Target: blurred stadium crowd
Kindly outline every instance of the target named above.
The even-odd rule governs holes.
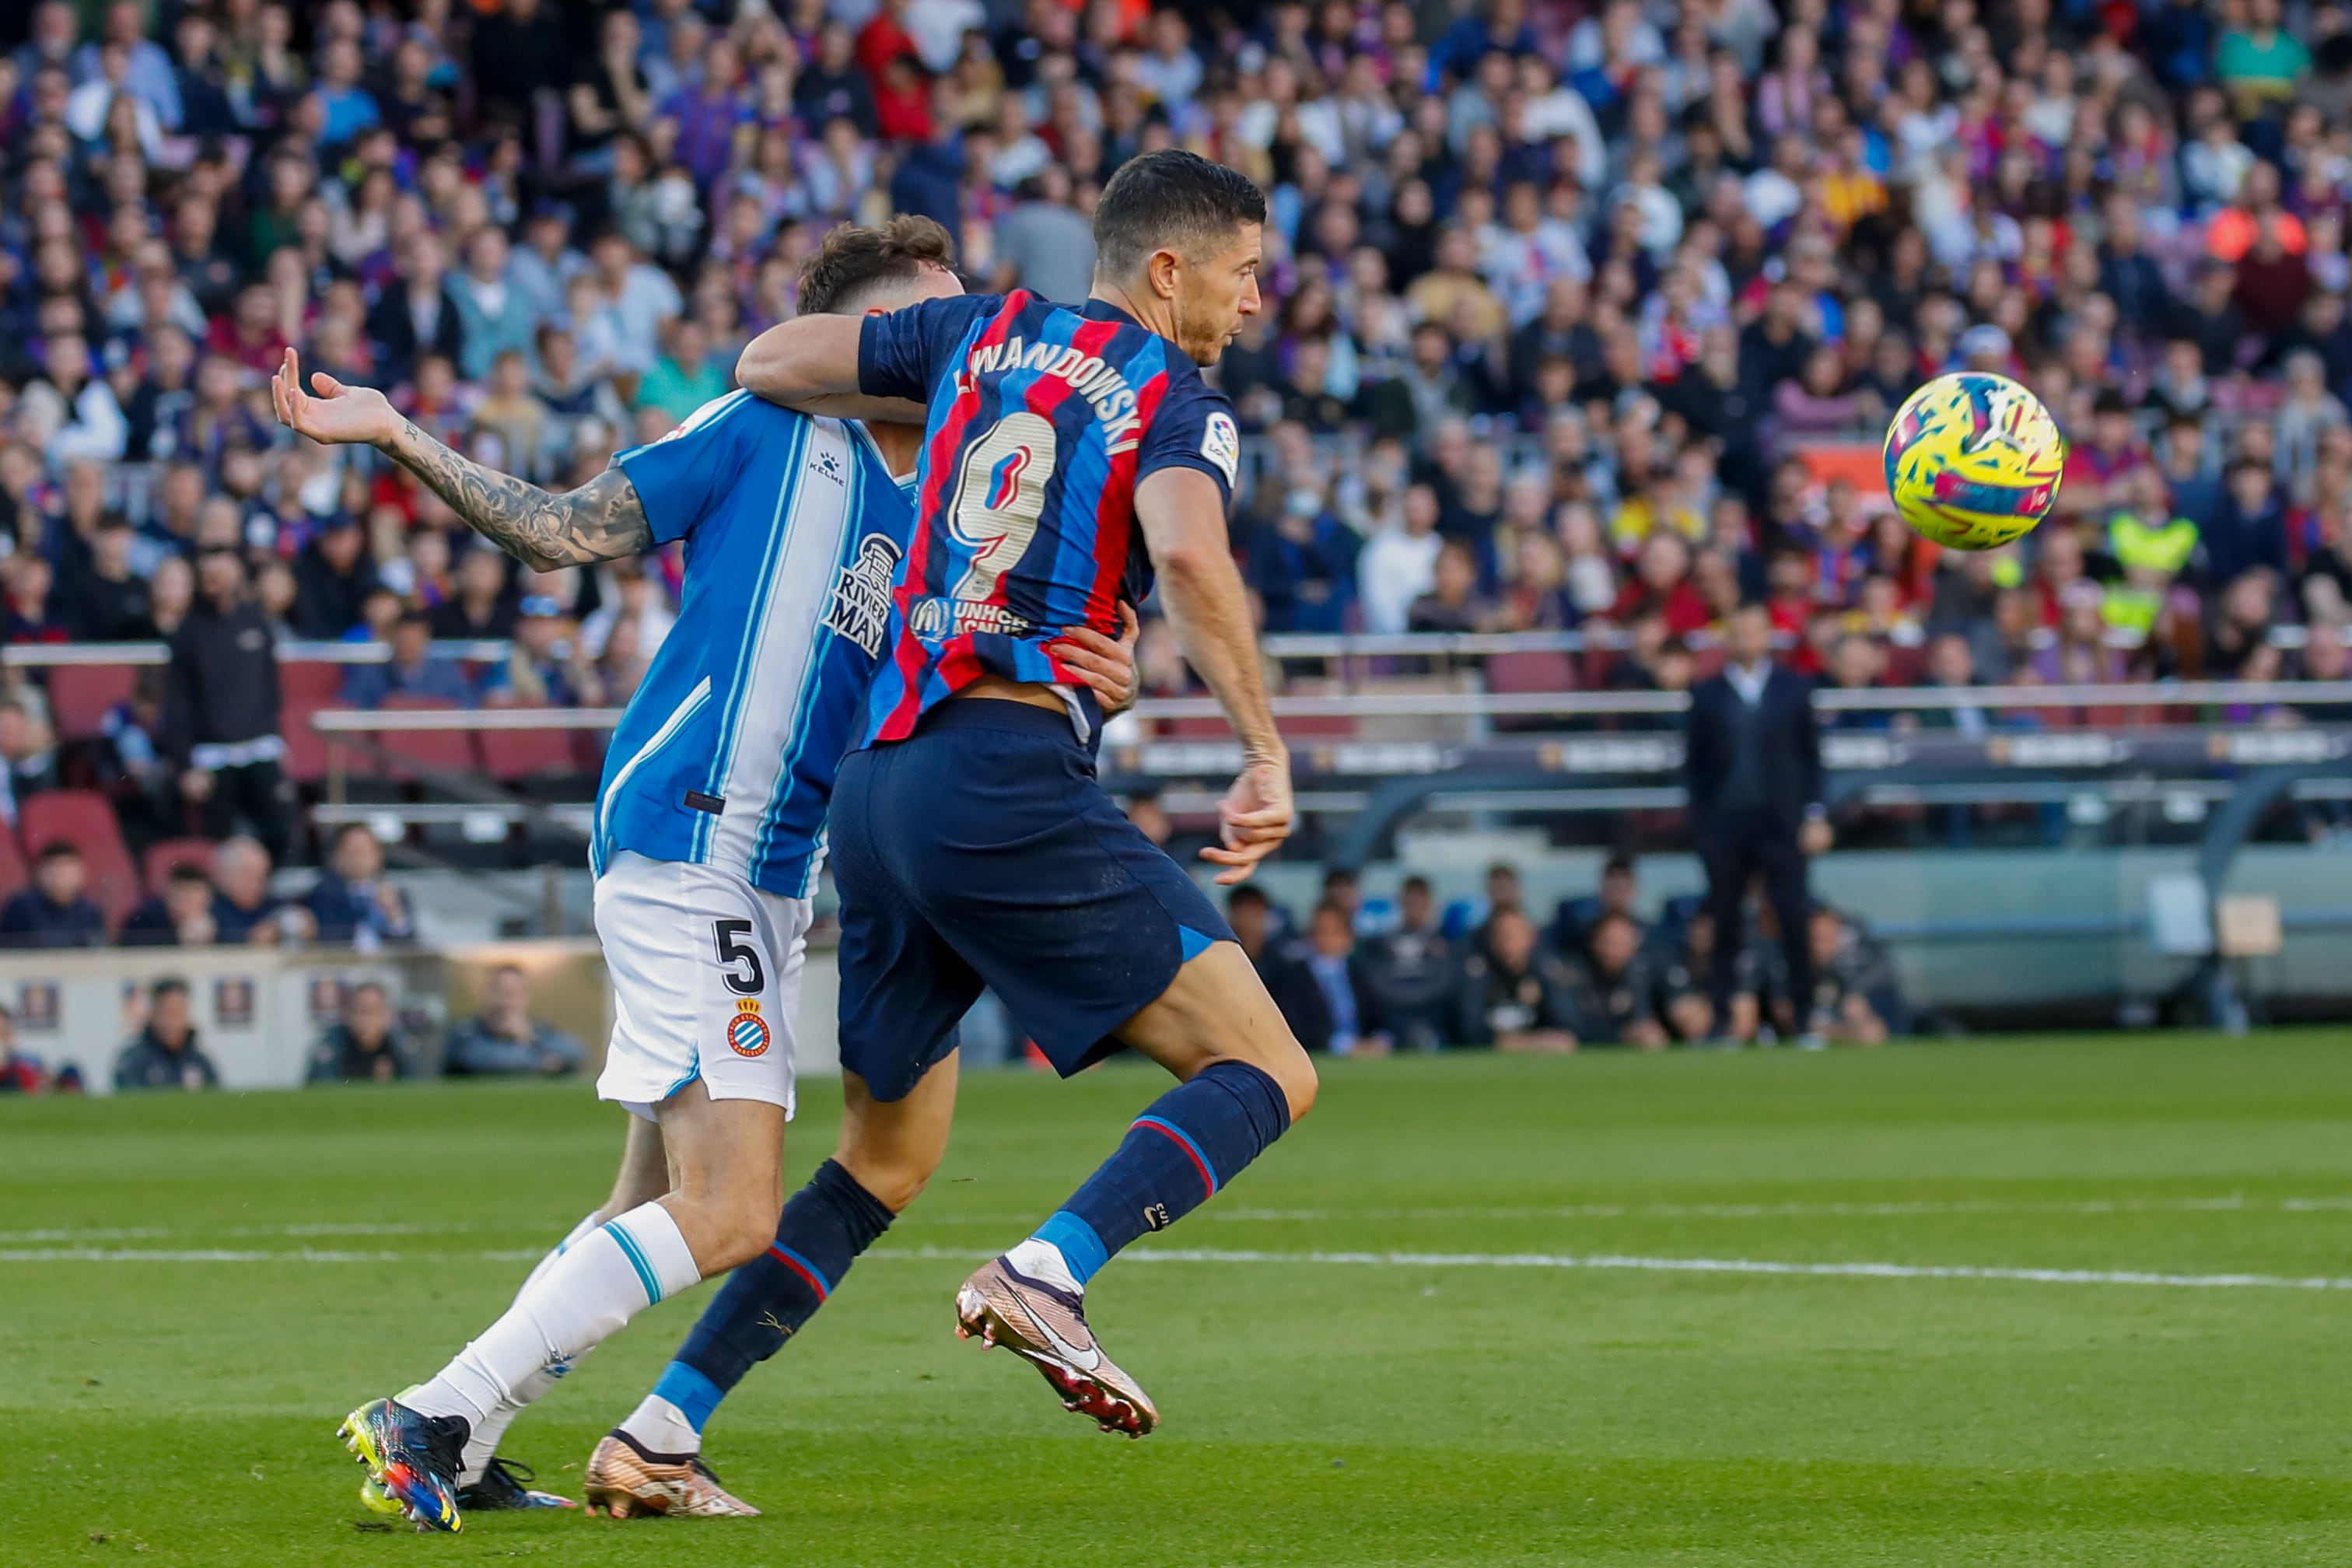
[[[1809,996],[1795,994],[1769,907],[1759,910],[1756,929],[1727,955],[1717,949],[1714,921],[1697,895],[1667,900],[1654,921],[1643,918],[1636,861],[1622,854],[1609,858],[1594,894],[1568,899],[1549,913],[1529,906],[1517,868],[1504,861],[1488,868],[1483,897],[1440,905],[1427,879],[1408,877],[1394,900],[1366,900],[1354,875],[1333,869],[1303,925],[1253,886],[1236,888],[1226,907],[1236,933],[1295,1034],[1309,1050],[1363,1055],[1470,1046],[1512,1052],[1559,1053],[1598,1045],[1653,1050],[1677,1044],[1779,1039],[1810,1045],[1879,1045],[1916,1023],[1883,948],[1832,906],[1814,900],[1808,910]],[[1711,994],[1718,963],[1729,964],[1728,1017],[1717,1020]]]
[[[79,727],[126,822],[131,843],[249,829],[278,859],[309,857],[289,805],[275,638],[391,644],[317,701],[591,705],[625,701],[669,623],[676,559],[539,575],[474,542],[442,503],[367,453],[298,445],[271,421],[264,378],[291,344],[312,370],[385,388],[417,424],[498,467],[565,488],[725,390],[740,345],[792,310],[796,267],[829,225],[920,210],[950,226],[976,286],[1084,293],[1093,195],[1123,157],[1179,142],[1246,170],[1272,193],[1265,308],[1218,369],[1252,438],[1237,544],[1269,632],[1584,631],[1612,652],[1578,679],[1675,688],[1741,596],[1768,599],[1799,668],[1841,685],[2114,681],[2164,675],[2341,679],[2352,554],[2352,343],[2344,209],[2352,190],[2352,34],[2345,7],[2260,0],[1481,1],[1468,5],[1017,0],[43,0],[0,18],[0,636],[12,645],[168,638],[173,663]],[[2042,395],[2074,443],[2055,518],[2021,551],[1938,558],[1853,483],[1891,408],[1929,374],[1965,363],[2011,373]],[[16,805],[60,782],[52,671],[12,664],[0,701],[1,814],[34,858],[44,845]],[[1148,647],[1151,690],[1181,690],[1182,668]]]
[[[478,1014],[440,1030],[415,1010],[404,1010],[384,982],[369,978],[341,991],[341,1002],[305,1055],[303,1083],[389,1082],[440,1074],[455,1077],[562,1077],[579,1072],[586,1056],[578,1039],[531,1014],[531,988],[524,971],[509,963],[488,973]],[[191,1091],[218,1088],[223,1079],[196,1026],[187,981],[168,975],[125,994],[133,1031],[115,1054],[110,1079],[115,1091]],[[89,1086],[78,1062],[50,1063],[19,1046],[15,1014],[0,1005],[0,1094],[85,1093]]]

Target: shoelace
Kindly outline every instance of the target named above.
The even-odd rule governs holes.
[[[535,1469],[526,1464],[495,1456],[485,1468],[485,1479],[492,1470],[519,1489],[527,1490],[536,1482]]]

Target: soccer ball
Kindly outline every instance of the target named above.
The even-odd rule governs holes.
[[[2066,446],[2045,405],[2021,384],[1996,374],[1960,372],[1938,376],[1909,396],[1890,424],[1884,448],[1885,481],[1897,511],[1914,531],[1941,545],[1970,551],[1992,550],[2025,535],[2050,512],[2058,494]]]

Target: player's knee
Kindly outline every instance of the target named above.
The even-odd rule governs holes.
[[[863,1189],[895,1215],[905,1211],[926,1188],[936,1168],[936,1163],[877,1156],[845,1144],[834,1158]]]
[[[782,1207],[779,1204],[754,1205],[740,1214],[728,1231],[727,1250],[731,1258],[727,1267],[731,1268],[761,1256],[775,1241]]]
[[[1320,1079],[1308,1054],[1293,1039],[1288,1042],[1288,1050],[1277,1054],[1276,1061],[1259,1064],[1281,1089],[1287,1105],[1290,1121],[1295,1124],[1314,1107]]]
[[[746,1263],[760,1256],[773,1243],[782,1215],[782,1194],[730,1194],[723,1202],[710,1205],[703,1219],[707,1244],[694,1248],[708,1278]]]

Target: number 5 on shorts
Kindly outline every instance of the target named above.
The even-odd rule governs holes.
[[[751,921],[740,919],[722,919],[714,922],[714,934],[718,961],[724,970],[723,978],[728,988],[738,995],[756,995],[765,988],[765,976],[757,950],[743,940],[753,929]]]

